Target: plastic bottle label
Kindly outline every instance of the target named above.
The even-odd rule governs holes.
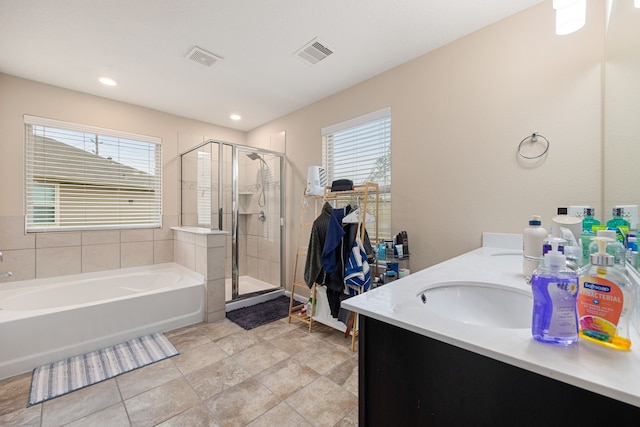
[[[578,298],[578,306],[579,322],[582,335],[597,341],[612,342],[614,338],[619,339],[616,335],[618,323],[621,315],[624,303],[624,298],[623,293],[619,286],[610,280],[595,276],[584,276],[580,278],[580,292]]]
[[[553,310],[550,318],[548,335],[558,337],[565,337],[576,336],[577,329],[575,310],[575,297],[578,290],[575,282],[567,282],[563,283],[557,282],[550,282],[547,288],[550,298],[553,303]]]

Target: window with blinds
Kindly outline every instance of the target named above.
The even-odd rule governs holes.
[[[30,116],[25,116],[26,180],[26,228],[27,232],[65,230],[144,228],[161,227],[161,139]]]
[[[326,169],[329,183],[338,179],[351,179],[355,185],[371,182],[379,184],[380,198],[378,218],[379,223],[378,238],[391,239],[391,115],[390,108],[386,108],[342,123],[327,127],[322,129],[323,150],[323,165]]]

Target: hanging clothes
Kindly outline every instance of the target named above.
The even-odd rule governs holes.
[[[370,274],[370,267],[367,258],[366,251],[360,237],[360,229],[358,228],[355,239],[345,269],[345,282],[349,295],[353,296],[365,292],[369,289],[371,283]]]
[[[345,296],[345,270],[358,234],[359,227],[357,223],[342,224],[342,219],[352,211],[351,206],[334,209],[329,202],[325,202],[320,215],[313,221],[305,265],[304,280],[308,287],[312,287],[314,283],[325,286],[328,303],[332,317],[338,318],[340,311],[340,302]],[[367,255],[372,254],[373,250],[370,244],[368,236],[365,229],[365,240],[364,245],[359,244],[363,249],[362,256],[366,264]]]
[[[351,206],[345,206],[347,207],[334,209],[330,218],[326,237],[322,255],[322,262],[326,274],[325,279],[326,293],[332,317],[337,318],[339,313],[341,297],[344,293],[344,269],[346,257],[345,256],[345,237],[347,234],[342,224],[342,220],[351,210]]]
[[[329,202],[325,202],[320,215],[315,219],[312,225],[305,264],[304,277],[304,281],[310,289],[314,283],[325,284],[325,273],[322,261],[322,255],[328,228],[330,218],[333,211],[333,208]]]

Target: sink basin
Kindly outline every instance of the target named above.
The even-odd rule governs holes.
[[[500,328],[530,328],[532,317],[532,297],[530,292],[490,283],[476,282],[449,282],[433,285],[420,291],[417,296],[420,305],[431,312],[453,321],[487,327]]]

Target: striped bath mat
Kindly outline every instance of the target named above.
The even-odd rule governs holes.
[[[41,366],[34,369],[32,379],[28,407],[79,389],[108,379],[178,354],[177,350],[161,332],[133,339],[117,345]]]

